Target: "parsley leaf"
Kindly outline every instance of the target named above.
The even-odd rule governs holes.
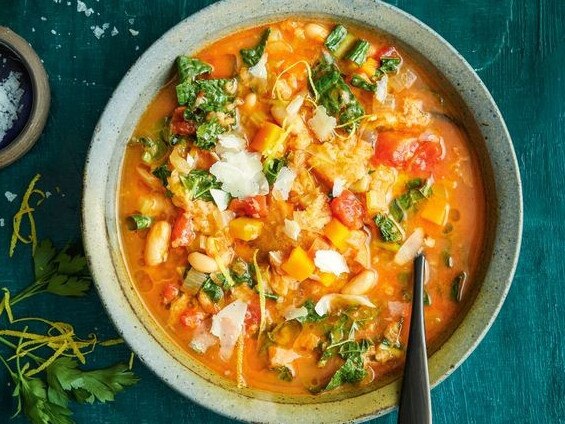
[[[367,373],[364,368],[363,360],[361,355],[352,355],[347,358],[345,362],[336,372],[332,377],[324,390],[328,391],[336,388],[346,383],[353,383],[361,381],[365,377]]]
[[[269,35],[272,29],[268,28],[263,31],[260,39],[258,44],[254,48],[241,49],[240,52],[243,61],[249,68],[257,64],[263,55]]]
[[[138,378],[129,370],[127,365],[122,363],[106,368],[88,371],[83,371],[78,368],[78,362],[74,359],[66,357],[60,357],[53,362],[47,369],[47,380],[49,384],[49,392],[56,392],[59,399],[64,399],[65,394],[71,393],[78,402],[92,404],[94,401],[105,402],[114,400],[116,394],[124,390],[126,387],[131,386],[138,382]]]
[[[20,405],[17,412],[18,414],[21,409],[33,424],[73,424],[73,420],[69,417],[73,414],[67,407],[55,403],[48,397],[45,382],[39,379],[26,377],[21,371],[16,377],[16,386],[12,396],[19,398]]]
[[[153,170],[152,174],[161,180],[163,186],[167,187],[168,183],[168,178],[171,174],[171,172],[168,168],[167,164],[163,164],[154,170]]]
[[[277,375],[280,380],[289,382],[293,380],[293,375],[291,371],[288,367],[284,366],[281,366],[274,369],[277,373]]]

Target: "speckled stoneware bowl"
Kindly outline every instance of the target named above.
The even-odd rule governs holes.
[[[102,300],[119,331],[146,365],[177,391],[198,403],[227,416],[253,422],[341,422],[367,419],[390,412],[397,404],[399,389],[398,380],[362,393],[303,397],[285,396],[248,389],[237,390],[234,384],[214,374],[193,360],[165,334],[147,313],[134,288],[123,260],[117,222],[117,190],[125,147],[143,111],[171,74],[174,60],[179,55],[196,51],[211,41],[242,28],[290,16],[329,18],[342,22],[352,22],[392,34],[408,48],[430,61],[445,85],[453,87],[454,101],[461,103],[465,124],[479,157],[489,198],[489,225],[481,283],[464,317],[444,343],[431,354],[429,366],[431,380],[434,386],[448,376],[474,349],[492,324],[508,292],[518,257],[522,225],[522,202],[519,172],[510,137],[499,111],[488,91],[466,61],[441,37],[425,25],[395,7],[368,0],[296,0],[290,1],[228,0],[213,5],[188,18],[169,31],[149,48],[125,76],[107,106],[95,131],[85,170],[83,206],[83,236],[88,259]]]

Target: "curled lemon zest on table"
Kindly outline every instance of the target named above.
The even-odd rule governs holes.
[[[13,218],[13,231],[10,245],[9,256],[12,257],[14,253],[18,241],[19,241],[25,244],[32,244],[32,250],[34,253],[37,245],[37,237],[35,221],[33,214],[35,208],[41,204],[46,197],[46,194],[41,190],[34,188],[37,181],[41,178],[41,174],[38,173],[30,182],[21,202],[20,208]],[[22,220],[25,215],[27,215],[30,226],[30,233],[28,237],[25,237],[21,235],[20,231]],[[33,194],[38,194],[39,198],[33,207],[30,204],[30,199]]]

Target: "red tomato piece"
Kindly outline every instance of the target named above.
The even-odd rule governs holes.
[[[266,198],[263,194],[242,199],[233,199],[229,205],[229,209],[234,212],[239,216],[243,215],[255,218],[259,218],[266,217],[268,213]]]
[[[253,301],[248,304],[248,306],[245,317],[245,323],[248,328],[259,324],[260,320],[261,313],[259,304],[257,299],[257,301]]]
[[[346,226],[353,229],[360,229],[363,225],[363,220],[364,210],[361,202],[350,190],[344,190],[339,196],[333,199],[330,204],[330,207],[334,216],[342,222]]]
[[[191,216],[187,213],[181,213],[176,219],[172,229],[171,244],[173,248],[190,245],[196,236],[193,223]]]
[[[198,327],[205,318],[205,314],[196,308],[187,309],[180,315],[179,320],[182,325],[189,328],[194,328]]]
[[[174,111],[172,116],[171,123],[171,131],[175,134],[179,135],[184,136],[192,135],[196,133],[196,127],[193,121],[186,121],[184,118],[184,112],[187,107],[177,107]]]
[[[445,157],[445,150],[440,140],[439,142],[433,141],[427,141],[420,144],[420,145],[407,165],[407,170],[412,173],[417,174],[423,173],[424,174],[429,174],[437,163]]]
[[[166,285],[161,294],[163,301],[164,304],[167,305],[169,304],[178,297],[180,291],[178,285],[171,283],[170,283]]]
[[[411,133],[392,131],[378,133],[374,156],[373,159],[373,163],[378,164],[383,164],[399,168],[404,166],[412,157],[418,148],[420,144],[417,137]]]
[[[401,58],[400,54],[398,52],[395,47],[389,46],[385,46],[380,49],[377,52],[375,56],[380,59],[383,58]]]

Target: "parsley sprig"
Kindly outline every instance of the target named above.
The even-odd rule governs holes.
[[[12,354],[3,356],[0,351],[0,363],[4,365],[14,383],[13,397],[17,399],[16,415],[22,413],[34,424],[74,424],[69,402],[88,403],[113,401],[118,393],[136,383],[138,379],[131,370],[133,354],[129,364],[121,363],[105,368],[85,370],[79,367],[86,364],[86,356],[98,346],[110,346],[124,342],[120,339],[101,341],[92,333],[87,339],[78,338],[71,324],[51,321],[41,318],[15,318],[11,307],[24,300],[41,293],[50,293],[54,295],[76,297],[85,295],[91,284],[85,257],[81,253],[72,254],[69,248],[57,251],[49,240],[45,240],[38,244],[33,256],[35,280],[25,289],[12,298],[7,288],[3,289],[4,295],[0,304],[0,316],[6,325],[0,326],[0,344],[10,349]],[[45,331],[29,332],[29,325],[44,327]]]

